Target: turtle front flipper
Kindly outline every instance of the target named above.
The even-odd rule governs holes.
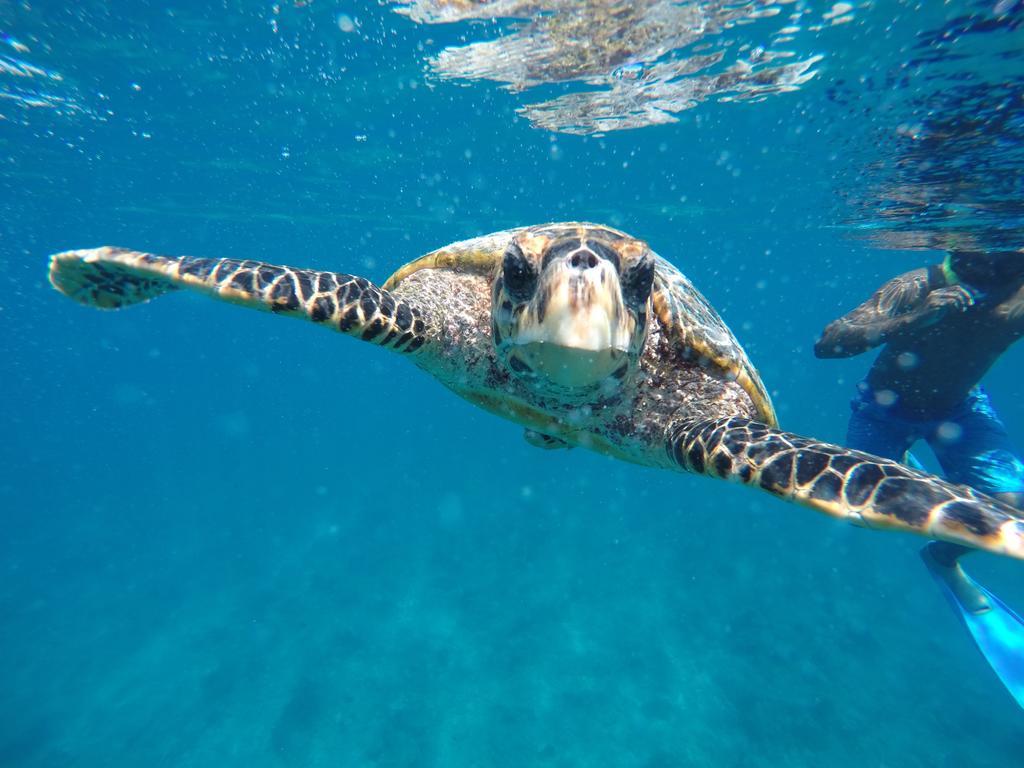
[[[968,487],[951,483],[893,461],[775,429],[745,418],[721,418],[684,423],[672,429],[667,445],[668,455],[681,469],[735,481],[760,488],[775,495],[866,528],[900,530],[1013,557],[1024,559],[1024,513]]]
[[[363,278],[346,274],[298,269],[245,260],[163,256],[109,247],[57,253],[50,259],[50,280],[55,288],[80,303],[103,309],[114,309],[147,301],[177,288],[187,288],[236,304],[289,316],[298,317],[398,351],[415,352],[425,343],[428,331],[427,321],[420,310]]]

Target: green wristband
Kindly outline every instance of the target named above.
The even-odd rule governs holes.
[[[951,259],[951,254],[947,254],[942,263],[941,267],[943,275],[948,285],[954,285],[959,284],[960,280],[952,266]]]

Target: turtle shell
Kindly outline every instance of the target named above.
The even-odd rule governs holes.
[[[458,273],[483,275],[488,277],[495,273],[512,238],[525,229],[518,228],[490,234],[450,244],[411,261],[398,269],[389,277],[382,287],[386,290],[392,290],[403,280],[415,272],[426,269],[446,270]]]
[[[757,372],[740,344],[715,310],[689,280],[674,265],[657,256],[652,299],[654,313],[669,336],[671,345],[677,349],[683,358],[715,371],[725,378],[736,381],[753,401],[760,420],[770,426],[777,426],[777,419],[769,396]]]

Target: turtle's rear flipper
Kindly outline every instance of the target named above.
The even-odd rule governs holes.
[[[905,531],[1014,557],[1024,559],[1024,517],[1019,510],[967,487],[951,483],[893,461],[789,433],[745,418],[725,418],[680,424],[672,430],[667,445],[668,454],[680,468],[758,487],[775,495],[863,527]]]
[[[946,564],[934,556],[937,546],[933,543],[922,549],[921,556],[945,596],[971,634],[977,646],[1004,685],[1021,707],[1024,707],[1024,620],[996,596],[965,573],[958,563]]]
[[[110,247],[59,253],[51,257],[50,279],[55,288],[80,303],[104,309],[113,309],[148,301],[171,290],[187,288],[236,304],[309,320],[353,336],[404,352],[414,352],[425,343],[428,331],[426,320],[418,309],[362,278],[346,274],[298,269],[245,260],[163,256]]]
[[[558,438],[528,428],[524,430],[524,436],[527,442],[531,445],[545,450],[566,449],[572,447],[566,442]]]

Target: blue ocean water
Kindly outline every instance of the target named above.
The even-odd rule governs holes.
[[[363,274],[379,282],[405,261],[452,241],[517,225],[576,219],[608,223],[641,238],[680,267],[718,308],[760,370],[786,429],[842,442],[853,388],[871,360],[817,361],[810,350],[820,329],[892,275],[938,259],[949,243],[1020,247],[1024,158],[1024,8],[1017,2],[752,3],[745,21],[648,57],[618,59],[604,84],[635,106],[648,98],[655,65],[709,50],[723,53],[715,73],[784,49],[791,61],[813,61],[814,76],[790,89],[680,91],[679,80],[635,128],[614,121],[535,125],[526,106],[599,89],[593,74],[527,84],[443,70],[441,52],[512,35],[521,23],[498,15],[433,24],[408,7],[354,2],[0,2],[0,313],[4,391],[0,451],[0,766],[1010,766],[1024,763],[1024,722],[920,565],[917,538],[859,530],[740,487],[627,465],[582,450],[539,452],[514,427],[459,400],[400,358],[315,328],[181,294],[123,312],[99,313],[68,302],[47,285],[46,257],[57,250],[113,244],[165,253],[242,258]],[[1024,361],[1012,348],[985,381],[1011,434],[1024,434]],[[976,554],[970,571],[1012,605],[1024,607],[1020,563]]]

